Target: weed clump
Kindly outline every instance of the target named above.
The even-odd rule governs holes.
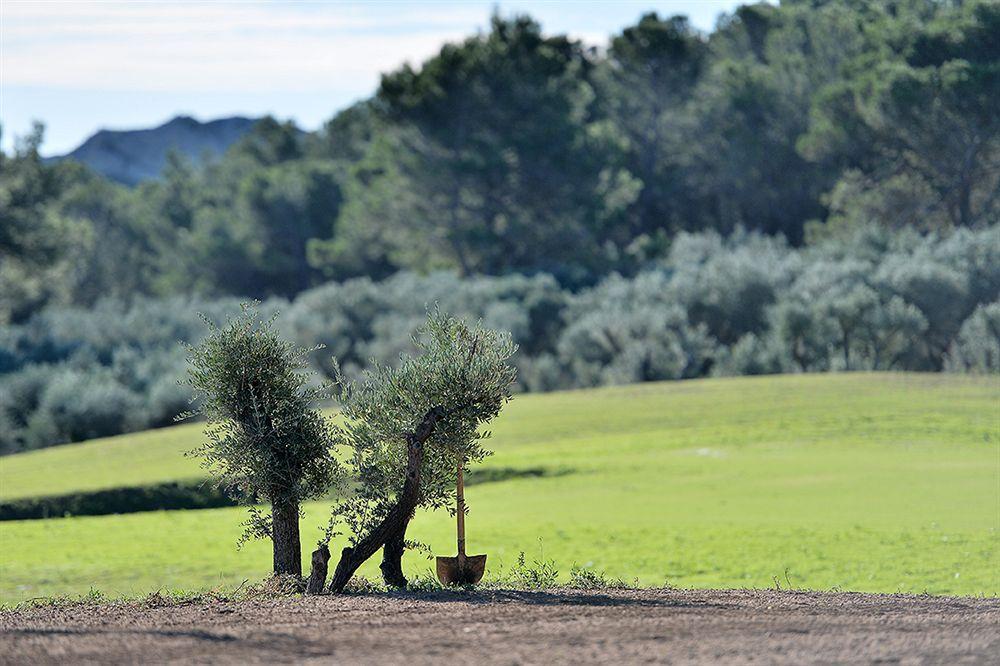
[[[509,586],[516,589],[535,590],[555,587],[559,572],[553,560],[544,558],[541,554],[538,559],[528,562],[523,550],[518,556],[516,564],[506,575],[501,575],[497,582],[502,586]]]
[[[605,572],[575,565],[570,569],[570,579],[566,587],[574,589],[594,590],[611,589],[626,589],[630,586],[623,579],[617,578],[609,578]]]

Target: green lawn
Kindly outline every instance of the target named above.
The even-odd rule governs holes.
[[[0,458],[0,500],[112,488],[200,478],[206,476],[197,459],[185,457],[184,453],[199,444],[203,428],[202,424],[194,423],[138,433],[43,449],[28,453]]]
[[[942,375],[841,374],[700,380],[517,397],[494,428],[496,453],[489,466],[547,469],[564,473],[470,487],[469,545],[473,552],[488,552],[490,569],[510,565],[521,550],[555,560],[563,575],[575,563],[648,585],[668,583],[684,587],[781,587],[1000,595],[1000,383],[997,379]],[[0,601],[99,589],[108,594],[136,594],[160,588],[189,590],[262,578],[271,560],[265,543],[234,549],[243,512],[235,508],[0,523]],[[199,426],[186,426],[0,459],[0,497],[11,497],[188,478],[201,474],[195,463],[178,455],[198,440]],[[429,543],[437,554],[454,554],[453,523],[444,512],[418,516],[409,535]],[[307,512],[306,543],[326,519],[325,504],[311,504]],[[425,571],[431,564],[415,552],[406,557],[410,571]]]

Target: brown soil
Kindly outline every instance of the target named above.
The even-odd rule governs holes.
[[[504,592],[500,591],[415,593],[258,599],[236,602],[195,602],[178,605],[122,604],[38,608],[0,613],[0,663],[187,662],[203,663],[298,662],[403,664],[444,663],[552,664],[664,662],[757,663],[996,663],[1000,652],[1000,601],[996,599],[762,591],[689,591],[661,590],[574,591]]]

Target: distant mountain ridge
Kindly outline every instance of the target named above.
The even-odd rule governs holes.
[[[188,116],[178,116],[155,128],[134,130],[100,130],[67,155],[50,158],[52,160],[75,159],[108,178],[127,185],[131,185],[158,177],[165,166],[168,153],[173,149],[198,164],[206,154],[213,156],[221,154],[249,131],[259,119],[237,116],[202,122]]]

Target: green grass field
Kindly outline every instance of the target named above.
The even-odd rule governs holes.
[[[682,587],[774,587],[978,595],[1000,595],[1000,383],[998,379],[943,375],[841,374],[700,380],[517,397],[494,427],[492,467],[547,469],[561,474],[478,485],[468,489],[470,551],[488,553],[491,571],[513,564],[518,552],[554,560],[564,577],[574,563],[647,585],[671,584]],[[110,595],[134,595],[158,589],[193,590],[260,579],[269,572],[270,554],[265,542],[235,550],[243,512],[236,508],[0,523],[0,598],[5,604],[40,596],[82,593],[94,587]],[[200,440],[200,425],[188,425],[0,459],[0,498],[10,498],[200,477],[197,463],[179,455]],[[418,515],[408,535],[430,544],[436,554],[454,554],[453,520],[443,512]],[[303,540],[308,545],[328,515],[324,503],[308,505]],[[412,552],[405,560],[410,572],[427,571],[431,562]],[[361,572],[375,574],[374,560]]]

